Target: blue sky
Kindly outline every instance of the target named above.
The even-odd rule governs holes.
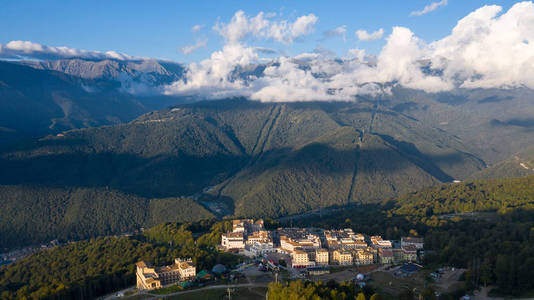
[[[385,43],[384,39],[373,41],[359,41],[355,35],[355,30],[362,29],[372,32],[384,28],[384,37],[390,35],[392,26],[403,26],[411,29],[415,35],[428,42],[439,39],[449,34],[457,21],[479,7],[490,4],[501,5],[506,12],[516,1],[465,1],[453,0],[431,12],[421,16],[409,16],[412,11],[421,10],[433,1],[410,0],[406,1],[221,1],[29,1],[22,0],[13,1],[1,0],[0,5],[0,45],[13,40],[23,40],[51,46],[67,46],[73,48],[102,51],[114,50],[136,56],[144,56],[169,59],[182,62],[199,61],[223,46],[225,40],[211,29],[217,21],[228,23],[237,10],[243,10],[247,16],[254,16],[261,12],[278,14],[272,19],[293,21],[300,16],[313,13],[318,19],[313,32],[290,44],[279,43],[267,40],[255,41],[253,45],[273,48],[283,54],[294,55],[320,48],[332,51],[340,57],[349,49],[356,48],[366,49],[370,53],[378,53]],[[324,39],[324,32],[346,24],[346,42],[339,37]],[[194,44],[198,40],[207,40],[207,45],[187,55],[179,51],[183,46]],[[205,25],[198,33],[192,33],[191,27],[198,24]]]

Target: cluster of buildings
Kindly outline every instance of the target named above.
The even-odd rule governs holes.
[[[186,259],[176,258],[173,264],[171,265],[160,267],[154,267],[149,265],[145,262],[141,261],[136,264],[137,270],[136,269],[137,288],[141,290],[150,290],[160,288],[163,286],[183,281],[188,281],[194,279],[196,276],[196,268],[191,259],[191,258]]]
[[[383,264],[390,264],[417,260],[420,252],[423,248],[423,239],[414,237],[403,237],[399,243],[384,239],[380,236],[367,236],[360,233],[354,233],[352,229],[332,230],[316,230],[312,231],[302,228],[280,228],[276,231],[270,232],[264,229],[262,220],[255,221],[250,219],[233,221],[233,231],[222,235],[221,246],[224,251],[235,251],[250,256],[261,256],[268,252],[276,252],[290,255],[290,266],[294,268],[304,268],[317,266],[340,265],[366,265],[378,263]]]
[[[260,219],[256,221],[252,219],[245,219],[241,220],[232,220],[232,231],[227,233],[222,234],[221,241],[221,248],[225,251],[233,251],[242,253],[249,256],[258,256],[275,251],[272,233],[264,229],[264,221]]]
[[[288,266],[295,268],[315,268],[322,272],[325,266],[332,265],[368,265],[377,263],[388,264],[410,261],[416,261],[423,248],[423,239],[414,237],[403,237],[400,242],[385,240],[380,236],[369,236],[359,233],[354,233],[352,229],[331,230],[296,228],[280,228],[274,231],[265,230],[263,220],[243,219],[232,221],[232,231],[222,234],[221,241],[221,250],[240,253],[252,257],[264,256],[267,254],[278,253],[289,259]],[[185,284],[197,277],[196,268],[191,258],[183,259],[177,257],[172,265],[157,267],[152,266],[143,261],[138,262],[136,266],[137,288],[143,290],[151,290],[179,282]]]

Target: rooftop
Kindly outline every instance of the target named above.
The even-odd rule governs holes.
[[[243,238],[243,233],[241,232],[230,232],[222,234],[229,238]]]
[[[415,237],[403,237],[402,236],[401,241],[411,243],[423,243],[424,239],[423,238]]]

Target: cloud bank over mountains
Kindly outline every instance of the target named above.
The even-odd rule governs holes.
[[[12,41],[4,45],[0,44],[0,58],[15,59],[23,59],[27,58],[34,59],[47,59],[70,58],[97,59],[104,59],[127,60],[141,59],[143,58],[133,57],[120,52],[112,51],[103,52],[77,49],[63,46],[57,47],[48,46],[28,41]]]
[[[229,23],[218,23],[215,28],[227,41],[222,50],[212,53],[211,57],[198,63],[191,64],[185,78],[166,87],[166,93],[198,95],[213,97],[240,95],[263,101],[349,100],[358,94],[372,94],[388,92],[383,83],[395,83],[406,87],[432,92],[448,91],[457,88],[523,87],[534,88],[534,11],[534,4],[530,1],[517,3],[503,14],[500,6],[483,6],[460,20],[449,35],[440,40],[428,43],[417,37],[409,28],[395,26],[386,40],[386,44],[377,56],[367,55],[364,49],[351,49],[342,60],[320,52],[302,54],[295,57],[281,57],[267,63],[253,47],[247,45],[247,37],[275,39],[283,43],[291,42],[296,37],[304,36],[312,31],[317,19],[314,15],[302,16],[293,23],[288,22],[274,23],[265,20],[265,15],[261,13],[254,17],[248,17],[242,12],[237,12]],[[245,78],[235,76],[235,70],[262,63],[266,66],[262,73],[252,73]],[[374,33],[362,35],[363,39],[381,35],[380,31]],[[281,25],[285,30],[272,30]]]
[[[262,41],[274,42],[286,47],[308,37],[320,20],[315,14],[302,15],[286,21],[273,14],[261,12],[254,16],[248,16],[242,11],[237,11],[229,22],[218,21],[211,29],[224,39],[224,45],[204,60],[189,64],[183,78],[161,88],[165,94],[186,95],[214,98],[233,96],[244,96],[263,101],[353,100],[355,95],[387,93],[392,84],[432,92],[448,91],[457,88],[504,88],[523,87],[534,88],[534,4],[530,1],[516,3],[506,12],[499,6],[483,6],[459,20],[449,35],[437,41],[427,42],[417,37],[408,27],[394,27],[386,38],[386,44],[377,55],[370,55],[363,49],[353,48],[340,58],[323,49],[290,57],[283,56],[272,58],[277,51],[253,44]],[[45,59],[49,57],[68,57],[130,59],[127,55],[114,52],[99,52],[73,49],[65,47],[50,47],[28,42],[14,41],[0,47],[0,57],[33,57]],[[374,32],[361,31],[357,36],[362,40],[382,39],[384,30]],[[325,37],[344,37],[347,29],[345,25],[323,33]],[[447,3],[442,0],[435,5],[422,10],[421,15]],[[198,40],[196,47],[204,47],[204,40]],[[193,51],[192,47],[184,50],[184,52]]]

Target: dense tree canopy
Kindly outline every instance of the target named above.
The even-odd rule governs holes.
[[[135,284],[135,263],[141,259],[157,265],[171,264],[175,257],[192,257],[198,269],[210,268],[217,263],[231,265],[236,263],[240,257],[229,254],[216,252],[215,246],[220,240],[220,233],[228,227],[228,222],[215,223],[208,221],[196,223],[168,223],[159,225],[148,231],[144,235],[132,237],[105,237],[72,243],[49,250],[36,253],[27,258],[7,266],[0,267],[0,299],[89,299]],[[194,239],[193,234],[199,234],[199,238]]]
[[[519,178],[469,182],[439,186],[403,196],[380,205],[365,205],[343,210],[327,215],[302,218],[291,222],[297,226],[313,226],[329,228],[350,227],[356,231],[371,234],[380,234],[389,239],[399,239],[403,236],[418,235],[425,238],[425,263],[432,265],[445,265],[468,268],[466,284],[466,288],[470,289],[480,285],[496,285],[499,293],[507,295],[518,295],[524,292],[534,290],[534,283],[531,279],[534,275],[534,215],[534,176]]]
[[[336,283],[335,281],[331,281],[324,283],[320,281],[316,282],[304,282],[300,280],[288,282],[288,284],[274,283],[269,284],[268,295],[267,300],[274,300],[296,299],[309,300],[354,300],[352,299],[362,300],[367,299],[365,293],[369,294],[369,298],[373,292],[372,289],[368,288],[364,291],[352,283],[342,282],[344,283]]]
[[[162,198],[150,199],[104,188],[55,188],[36,186],[0,186],[0,249],[41,243],[56,239],[64,241],[84,239],[104,235],[119,234],[136,230],[142,227],[149,227],[162,222],[173,221],[183,222],[214,218],[210,212],[189,198]]]

